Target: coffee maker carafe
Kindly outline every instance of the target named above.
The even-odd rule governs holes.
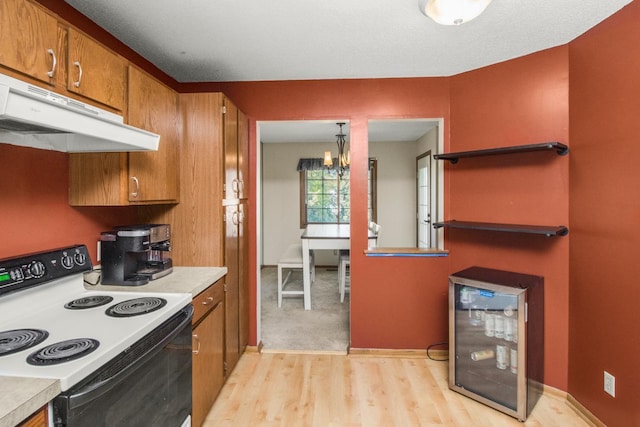
[[[146,284],[150,281],[167,275],[172,272],[172,261],[170,257],[170,224],[144,224],[143,225],[123,226],[117,227],[110,231],[101,233],[101,283],[105,285],[137,286]]]

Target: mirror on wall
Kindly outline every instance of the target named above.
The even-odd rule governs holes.
[[[441,247],[440,232],[432,227],[432,223],[442,216],[442,191],[441,165],[432,156],[442,151],[442,119],[384,119],[368,120],[368,143],[369,157],[376,160],[376,206],[373,210],[375,218],[371,218],[379,227],[378,246],[384,248],[416,248],[425,249]]]

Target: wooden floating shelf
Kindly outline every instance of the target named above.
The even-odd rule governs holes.
[[[559,142],[544,142],[546,143],[541,143],[525,145],[487,149],[439,154],[434,155],[434,158],[440,160],[448,160],[453,164],[457,163],[460,158],[464,158],[488,156],[531,152],[540,151],[549,151],[554,150],[559,155],[565,155],[569,153],[569,149],[566,145]]]
[[[515,233],[532,234],[544,235],[548,237],[557,236],[566,236],[570,230],[565,226],[543,226],[535,225],[513,224],[489,223],[480,222],[458,221],[453,220],[449,221],[439,222],[433,224],[433,228],[442,228],[440,227],[474,230],[494,231]]]

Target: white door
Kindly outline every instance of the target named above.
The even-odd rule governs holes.
[[[431,223],[430,204],[431,196],[430,173],[430,167],[431,153],[427,152],[417,158],[417,244],[418,248],[426,249],[431,247]]]

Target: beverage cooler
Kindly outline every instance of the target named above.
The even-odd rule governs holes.
[[[542,393],[544,369],[544,313],[543,308],[544,296],[543,277],[479,267],[472,267],[451,275],[449,279],[449,352],[450,356],[449,375],[449,388],[523,421],[527,418]]]

